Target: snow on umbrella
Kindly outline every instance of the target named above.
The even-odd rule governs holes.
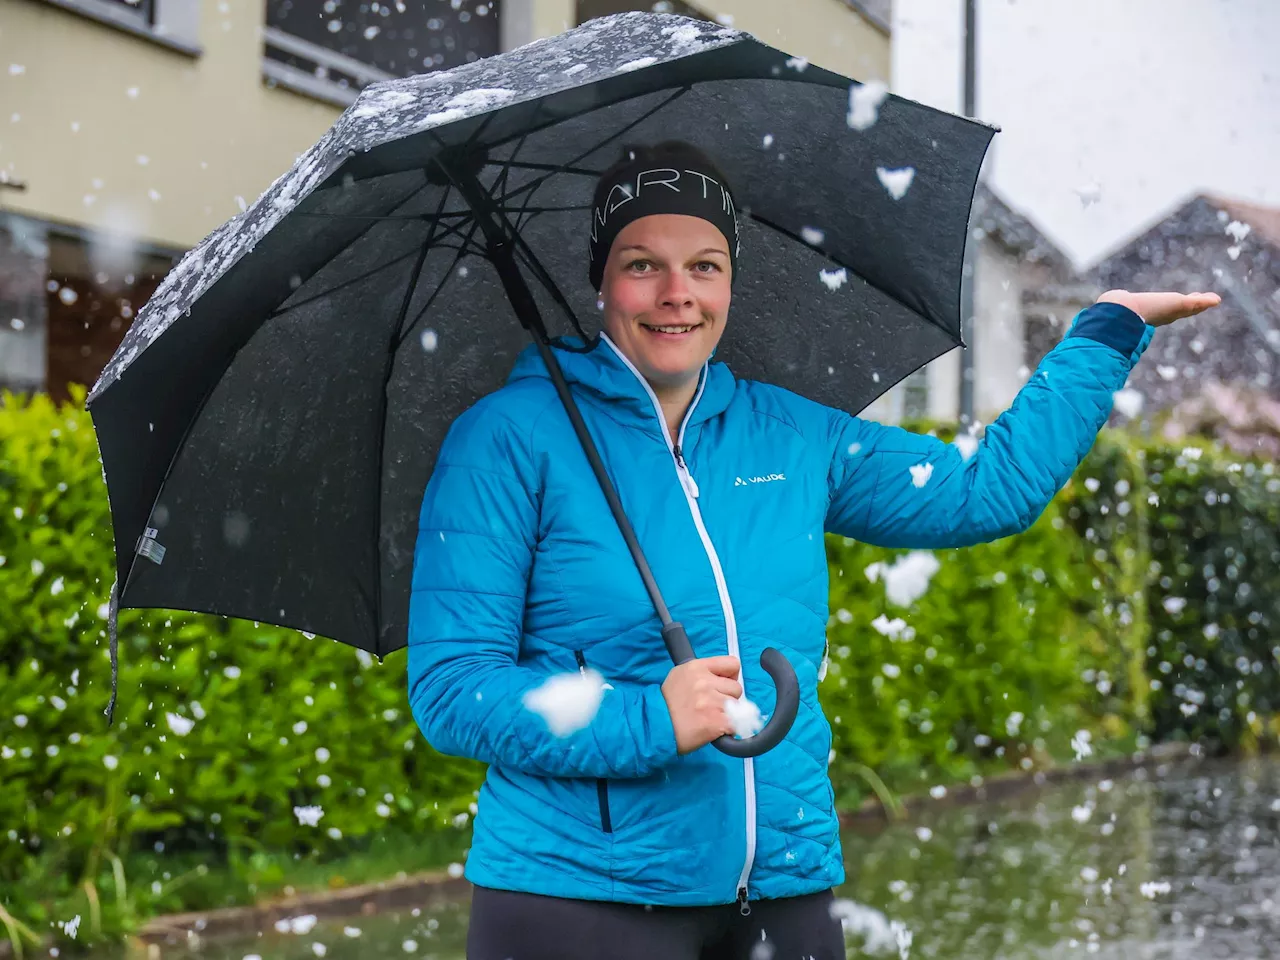
[[[689,139],[716,157],[735,190],[742,241],[732,318],[718,354],[740,376],[769,381],[855,413],[907,374],[959,343],[960,266],[974,186],[993,128],[872,90],[794,59],[740,31],[677,16],[629,13],[594,20],[564,34],[443,72],[374,84],[248,209],[219,228],[181,259],[141,312],[88,396],[110,499],[117,567],[109,612],[115,706],[117,607],[186,609],[252,619],[314,633],[384,656],[405,645],[418,501],[449,423],[481,396],[499,387],[530,334],[548,359],[547,339],[572,332],[591,340],[578,318],[596,314],[586,269],[589,208],[596,179],[625,142]],[[794,715],[794,673],[779,653],[769,672],[785,681],[769,726],[754,739],[716,741],[726,753],[759,748]],[[674,660],[693,654],[666,610],[634,538],[629,538]],[[625,536],[630,528],[617,502],[611,504]]]

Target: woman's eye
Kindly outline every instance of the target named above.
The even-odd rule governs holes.
[[[629,267],[634,270],[641,266],[648,266],[648,261],[641,260],[637,260],[630,263]],[[646,272],[644,271],[638,271],[641,272]]]
[[[712,268],[712,270],[717,271],[720,269],[718,264],[714,262],[710,261],[701,261],[695,266],[708,266]],[[700,271],[703,272],[712,272],[710,271]]]

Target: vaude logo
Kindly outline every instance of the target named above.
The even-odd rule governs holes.
[[[735,480],[734,486],[744,486],[750,484],[754,484],[785,480],[786,478],[784,474],[773,473],[768,475],[744,478],[739,476]]]

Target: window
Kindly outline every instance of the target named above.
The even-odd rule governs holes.
[[[154,0],[101,0],[101,2],[114,6],[122,15],[134,17],[140,26],[151,27],[155,26],[155,5]]]
[[[500,52],[499,6],[496,0],[389,0],[385,3],[350,0],[267,0],[263,70],[268,82],[345,106],[353,102],[361,89],[369,83],[450,68]]]
[[[577,21],[579,25],[591,19],[623,12],[637,11],[676,14],[697,19],[708,20],[713,19],[693,6],[680,0],[660,0],[647,2],[632,0],[577,0],[576,7]]]
[[[912,373],[902,381],[902,420],[908,422],[922,420],[928,417],[929,409],[929,388],[927,366]]]
[[[47,239],[43,223],[15,215],[0,213],[0,388],[26,393],[41,389],[44,383],[45,361],[45,291]]]
[[[76,14],[136,35],[185,54],[197,57],[202,51],[198,44],[198,33],[200,13],[200,0],[43,0],[45,2]]]
[[[24,393],[46,390],[57,403],[69,399],[68,383],[91,386],[121,342],[134,317],[178,258],[173,253],[10,214],[0,214],[0,317],[0,386]]]
[[[45,304],[46,321],[44,387],[55,402],[69,400],[68,384],[92,385],[121,342],[134,317],[178,258],[154,251],[121,245],[94,234],[68,234],[52,226],[49,233]]]

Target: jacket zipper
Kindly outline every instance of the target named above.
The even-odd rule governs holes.
[[[597,794],[602,831],[607,834],[612,834],[611,816],[609,807],[608,790],[608,782],[606,778],[597,778]],[[574,654],[580,672],[586,673],[586,662],[582,650],[575,650]]]
[[[697,392],[682,421],[677,439],[674,445],[660,403],[649,384],[624,354],[602,333],[601,338],[605,340],[642,385],[654,406],[667,447],[672,456],[679,481],[704,548],[712,567],[726,627],[728,653],[741,661],[735,618],[722,566],[705,526],[698,506],[699,490],[689,471],[682,452],[686,426],[704,391],[707,377],[706,365]],[[746,850],[744,864],[737,883],[736,900],[743,916],[749,915],[748,882],[754,860],[756,845],[756,807],[753,758],[744,758],[744,773],[746,821]],[[746,698],[745,670],[740,668],[740,678]]]

